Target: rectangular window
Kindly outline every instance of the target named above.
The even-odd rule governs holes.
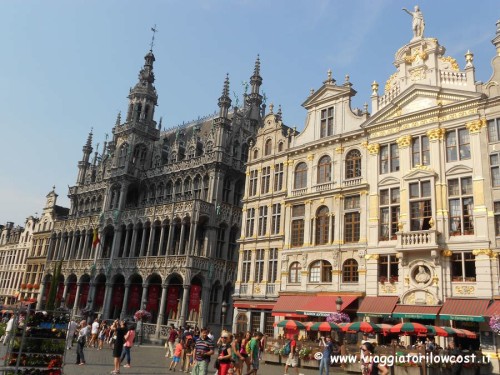
[[[489,142],[498,142],[500,139],[500,118],[496,118],[498,119],[493,119],[488,121],[487,124],[488,132]]]
[[[379,272],[378,274],[380,282],[397,282],[399,274],[399,263],[398,258],[394,255],[380,255],[379,260]]]
[[[245,250],[243,251],[242,272],[242,282],[244,283],[248,283],[250,279],[251,261],[251,250]]]
[[[267,223],[268,207],[266,206],[263,206],[259,207],[259,219],[258,236],[263,236],[266,234],[267,228]]]
[[[399,171],[399,151],[397,143],[393,143],[388,145],[384,145],[380,147],[380,174]]]
[[[303,245],[304,241],[304,220],[302,219],[296,219],[292,220],[292,244],[291,242],[292,247],[299,247]]]
[[[450,162],[460,160],[465,160],[470,159],[470,148],[469,131],[464,128],[460,129],[457,129],[446,132],[446,139],[447,161]]]
[[[360,212],[351,212],[345,214],[345,218],[344,239],[345,243],[359,242],[360,236]]]
[[[452,282],[476,282],[476,276],[475,257],[472,252],[459,252],[457,253],[453,253],[452,257],[451,268],[452,278]]]
[[[344,208],[345,210],[354,209],[359,209],[360,207],[360,196],[358,195],[354,195],[356,196],[349,196],[345,197],[344,202]]]
[[[262,282],[263,280],[264,266],[264,249],[257,249],[256,252],[255,270],[254,281],[258,283]]]
[[[333,135],[333,127],[334,111],[334,107],[329,107],[329,108],[321,110],[320,134],[320,137],[324,137]]]
[[[278,234],[280,233],[281,209],[281,204],[277,203],[279,204],[273,204],[272,209],[272,213],[271,234]]]
[[[222,226],[217,229],[217,238],[216,257],[218,258],[222,258],[223,256],[223,252],[225,241],[226,226]]]
[[[385,189],[380,191],[380,229],[379,240],[384,241],[396,239],[396,232],[398,231],[398,227],[400,208],[400,188],[392,188],[390,189]]]
[[[283,163],[278,163],[280,164],[275,164],[274,173],[274,191],[277,192],[282,190],[283,186]]]
[[[257,194],[257,189],[258,175],[258,171],[256,170],[254,170],[250,172],[249,189],[249,196],[253,196]]]
[[[495,187],[499,187],[500,185],[500,153],[490,154],[490,164],[491,172],[492,186]]]
[[[271,312],[264,312],[265,320],[264,334],[268,336],[269,337],[273,337],[274,335],[274,321],[275,319]]]
[[[448,182],[449,210],[450,216],[450,235],[454,236],[459,235],[469,235],[474,234],[473,217],[473,208],[474,206],[472,192],[472,177],[465,177],[463,178],[449,179]]]
[[[494,212],[495,230],[495,234],[496,236],[500,236],[500,202],[498,201],[496,202],[494,202]]]
[[[246,230],[246,237],[252,237],[254,234],[254,230],[255,212],[255,208],[249,208],[251,209],[247,209],[247,213]]]
[[[430,149],[429,140],[427,136],[421,136],[412,138],[412,167],[419,165],[430,165]]]
[[[275,283],[277,279],[278,275],[278,249],[276,248],[271,248],[269,251],[269,255],[268,266],[269,264],[268,273],[268,283]]]
[[[267,167],[262,168],[261,187],[261,194],[264,194],[269,193],[270,185],[270,168],[269,166]]]
[[[431,185],[430,181],[423,181],[409,184],[410,200],[410,230],[413,231],[427,230],[431,229],[430,222],[432,217],[431,194]]]

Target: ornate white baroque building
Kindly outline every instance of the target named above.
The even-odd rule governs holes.
[[[389,320],[409,319],[430,324],[451,325],[475,331],[478,338],[463,343],[464,347],[481,347],[486,351],[494,351],[496,343],[487,323],[490,315],[500,311],[499,291],[500,173],[500,20],[493,43],[496,48],[491,79],[484,83],[476,82],[473,54],[467,50],[461,63],[449,55],[437,39],[417,35],[395,53],[395,70],[382,87],[376,82],[372,82],[371,111],[351,108],[351,99],[356,93],[346,75],[344,82],[336,82],[331,72],[318,90],[312,92],[303,105],[307,111],[305,129],[299,134],[284,125],[280,113],[268,113],[249,151],[237,280],[235,284],[233,328],[238,331],[259,330],[275,335],[274,322],[284,316],[314,320],[336,311],[338,298],[342,299],[341,309],[354,319]]]
[[[110,141],[105,142],[102,150],[93,149],[91,132],[83,148],[76,184],[69,189],[71,205],[68,219],[56,221],[52,233],[45,276],[41,282],[41,292],[38,299],[38,307],[44,307],[51,283],[58,282],[57,301],[80,316],[84,309],[92,311],[102,318],[131,317],[140,307],[152,312],[154,326],[149,327],[148,334],[158,337],[165,334],[166,324],[207,326],[217,331],[223,317],[230,324],[232,310],[225,316],[221,316],[222,303],[231,304],[236,276],[238,250],[237,240],[240,235],[241,209],[248,144],[260,126],[264,107],[259,90],[262,82],[258,57],[250,81],[251,92],[246,94],[242,108],[231,107],[228,77],[224,82],[222,96],[218,99],[219,113],[165,132],[153,117],[158,100],[153,69],[155,58],[151,50],[146,56],[137,84],[130,90],[128,108],[124,122],[118,115]],[[62,274],[59,280],[52,280],[55,268],[62,260]],[[100,240],[94,241],[97,232]]]

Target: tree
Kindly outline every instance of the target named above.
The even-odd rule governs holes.
[[[60,260],[60,262],[56,265],[52,279],[48,295],[46,306],[46,310],[55,310],[56,306],[55,307],[56,297],[59,285],[59,278],[61,274],[62,264],[62,260]]]

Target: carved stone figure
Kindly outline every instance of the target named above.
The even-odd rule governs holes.
[[[429,281],[431,277],[430,273],[426,270],[426,267],[422,266],[420,266],[419,265],[417,274],[415,276],[415,281],[419,283],[425,283]]]
[[[413,20],[412,21],[413,39],[418,39],[423,37],[424,30],[425,26],[425,24],[422,12],[420,11],[419,6],[415,6],[414,11],[413,13],[405,8],[402,10],[412,16]]]

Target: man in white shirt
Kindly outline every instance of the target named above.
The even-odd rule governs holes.
[[[6,328],[3,344],[6,345],[8,344],[13,334],[14,322],[14,315],[11,315],[10,318],[7,323]]]
[[[99,323],[98,319],[95,319],[91,326],[91,338],[88,345],[89,348],[93,346],[95,349],[97,346],[98,340],[97,342],[98,337],[99,327]]]
[[[68,324],[68,328],[66,341],[67,341],[66,345],[67,349],[71,349],[73,345],[73,339],[75,335],[76,330],[78,326],[78,324],[73,320],[71,320]]]

